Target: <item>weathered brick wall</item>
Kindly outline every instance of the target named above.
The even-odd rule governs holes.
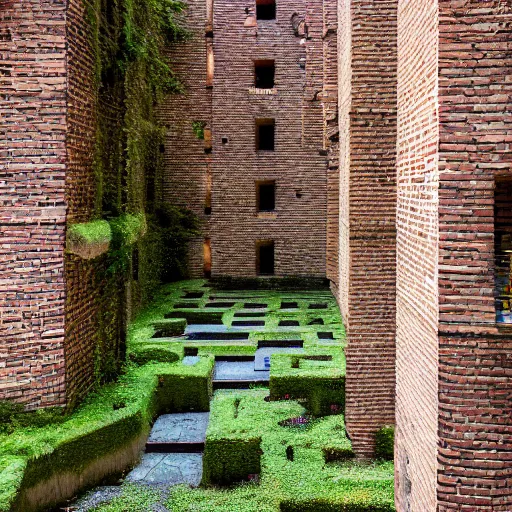
[[[510,412],[510,395],[512,372],[510,353],[512,334],[509,328],[496,325],[494,299],[494,181],[496,176],[509,176],[511,171],[510,130],[511,91],[508,53],[512,16],[511,4],[501,1],[425,2],[401,3],[399,15],[398,247],[397,384],[397,497],[400,510],[474,511],[479,510],[509,511],[512,507],[511,471],[512,423]]]
[[[323,107],[320,97],[323,86],[322,2],[298,0],[277,3],[277,19],[273,21],[259,21],[256,26],[244,26],[246,20],[254,16],[254,6],[242,1],[217,0],[215,4],[214,25],[215,76],[213,91],[213,135],[214,139],[211,235],[212,241],[212,271],[214,275],[255,276],[255,242],[259,239],[275,239],[275,272],[277,276],[290,275],[325,276],[326,228],[326,156],[323,150]],[[254,84],[253,59],[274,59],[276,67],[276,95],[255,95],[248,93]],[[276,183],[276,211],[274,216],[256,214],[255,181],[274,179]],[[275,152],[255,152],[255,118],[275,118]],[[308,41],[301,45],[301,37],[295,37],[291,21],[294,12],[306,18]],[[301,59],[306,59],[305,71],[300,65]],[[221,144],[222,137],[228,138],[228,144]],[[244,8],[249,6],[249,14],[245,14]]]
[[[324,105],[324,142],[328,155],[329,160],[327,174],[327,229],[326,268],[327,277],[335,286],[338,282],[339,264],[339,140],[338,103],[338,25],[337,2],[323,2],[323,35],[323,94],[322,98]]]
[[[172,126],[167,136],[164,187],[164,200],[188,206],[204,219],[204,236],[211,238],[213,275],[253,276],[256,272],[256,240],[275,239],[276,275],[302,275],[325,276],[327,187],[327,150],[324,141],[327,137],[326,122],[333,109],[324,111],[324,17],[323,0],[277,3],[277,20],[256,23],[254,6],[241,2],[214,2],[213,41],[205,30],[207,18],[207,1],[190,1],[185,20],[193,37],[169,50],[174,69],[186,88],[186,94],[168,97],[160,111],[161,120]],[[277,95],[250,94],[254,84],[254,59],[275,59]],[[255,118],[276,118],[276,152],[257,154],[255,149]],[[256,215],[256,180],[276,180],[276,214]],[[204,121],[212,134],[212,152],[205,151],[205,142],[196,138],[192,129],[192,121]],[[192,275],[201,275],[203,269],[201,239],[190,247]],[[305,18],[308,28],[308,41],[295,35],[291,20],[295,12]],[[211,82],[207,82],[207,45],[212,48],[215,64]],[[211,179],[211,215],[203,214],[207,201],[209,176]],[[326,96],[332,102],[332,90],[336,80],[330,72]],[[325,13],[325,24],[329,24],[331,41],[333,28],[332,14]],[[332,58],[332,43],[328,50]]]
[[[188,0],[183,22],[191,35],[188,39],[170,47],[167,53],[172,64],[173,71],[184,87],[184,94],[170,94],[160,106],[158,114],[160,122],[167,127],[164,161],[163,192],[163,200],[172,204],[188,207],[202,219],[204,235],[208,237],[208,218],[205,214],[207,187],[207,176],[211,168],[211,153],[205,153],[205,141],[198,139],[193,130],[193,122],[205,122],[207,129],[211,130],[211,88],[207,88],[206,40],[205,31],[207,16],[207,0]],[[203,251],[201,238],[192,241],[189,248],[189,266],[192,277],[203,277]]]
[[[430,0],[420,0],[413,2],[399,2],[398,23],[398,128],[397,176],[397,255],[396,418],[396,498],[399,511],[416,510],[434,511],[436,506],[436,458],[438,395],[438,359],[437,334],[438,314],[437,279],[438,232],[438,174],[437,170],[438,150],[437,78],[438,74],[437,49],[438,18],[437,3]]]
[[[69,2],[67,18],[67,36],[68,40],[67,63],[68,79],[67,116],[68,130],[67,139],[66,195],[68,206],[68,223],[89,222],[95,215],[96,182],[93,168],[96,134],[96,99],[95,66],[92,28],[88,19],[87,2]],[[98,341],[98,298],[101,293],[97,273],[102,270],[98,260],[87,261],[72,255],[67,255],[65,263],[66,279],[66,336],[65,353],[66,363],[67,399],[69,403],[74,403],[86,394],[94,383],[95,377],[95,351]]]
[[[348,334],[346,395],[346,410],[347,426],[356,452],[364,456],[372,455],[374,447],[374,434],[382,425],[394,423],[395,361],[395,281],[396,236],[395,227],[396,191],[396,69],[397,65],[396,32],[397,1],[340,0],[340,31],[343,35],[340,42],[340,200],[340,302]]]
[[[439,409],[438,498],[440,511],[466,510],[507,511],[512,510],[512,460],[512,423],[510,393],[512,386],[511,329],[495,327],[494,286],[494,177],[502,175],[510,176],[512,171],[511,136],[512,85],[510,81],[510,40],[512,28],[512,4],[503,0],[482,1],[470,0],[460,4],[444,0],[439,2],[439,312],[440,319],[439,358]]]
[[[0,115],[2,119],[0,136],[0,399],[13,399],[26,404],[30,408],[65,404],[64,333],[64,244],[65,240],[66,80],[66,2],[62,0],[1,0],[0,5]]]

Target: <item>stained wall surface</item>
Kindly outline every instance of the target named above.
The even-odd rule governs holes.
[[[66,2],[62,0],[49,1],[41,0],[21,1],[3,0],[0,4],[0,115],[2,119],[0,136],[0,399],[11,399],[23,402],[29,407],[63,405],[65,398],[64,331],[64,303],[65,299],[64,264],[66,205],[65,198],[66,118]]]
[[[335,12],[324,7],[322,0],[278,2],[276,20],[256,20],[255,3],[242,1],[230,2],[220,0],[214,3],[212,25],[208,25],[207,2],[190,2],[186,18],[192,37],[175,49],[170,49],[177,75],[184,82],[185,94],[167,98],[161,109],[161,118],[166,122],[177,122],[168,133],[164,196],[167,201],[183,203],[203,218],[205,236],[211,240],[212,276],[256,276],[256,243],[262,240],[275,240],[275,276],[302,275],[326,277],[327,174],[329,137],[335,129],[327,132],[327,119],[333,124],[336,98],[336,69],[333,65],[336,49]],[[255,60],[275,60],[275,87],[264,92],[255,88],[254,64]],[[275,151],[256,151],[256,119],[275,119]],[[276,181],[276,206],[273,212],[257,213],[256,184],[260,181]],[[190,249],[193,275],[201,275],[203,268],[198,240]],[[197,138],[192,127],[193,121],[203,121],[206,129],[205,141]],[[329,59],[328,84],[324,87],[324,59]]]
[[[340,189],[339,300],[348,335],[346,391],[347,396],[346,411],[347,428],[356,451],[360,456],[371,456],[374,448],[375,431],[387,424],[394,424],[395,350],[396,233],[395,226],[396,202],[396,149],[397,1],[340,0],[339,7],[340,26],[339,57]]]

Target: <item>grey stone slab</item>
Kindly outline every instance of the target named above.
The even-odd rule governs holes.
[[[216,324],[193,324],[187,326],[185,330],[185,334],[188,334],[200,332],[205,332],[220,333],[227,332],[228,328],[224,325]]]
[[[254,368],[254,361],[217,361],[215,365],[213,380],[269,380],[269,371],[260,371],[256,372]]]
[[[142,461],[132,472],[127,475],[126,480],[128,482],[150,485],[166,485],[170,486],[174,485],[187,484],[195,487],[199,485],[202,477],[202,454],[196,454],[178,453],[168,454],[148,453],[143,455]]]
[[[122,487],[118,486],[105,486],[103,487],[99,487],[91,491],[74,503],[72,507],[77,512],[87,512],[94,509],[103,504],[108,503],[122,494]]]
[[[148,440],[149,442],[172,443],[185,442],[183,443],[200,442],[204,442],[206,437],[206,432],[209,420],[209,412],[202,413],[186,413],[166,414],[159,417],[154,424]]]
[[[275,347],[265,347],[257,350],[255,354],[254,368],[257,372],[270,370],[271,355],[277,353],[304,353],[304,349],[302,348]]]
[[[199,362],[200,361],[200,357],[198,356],[184,356],[182,360],[182,364],[189,366],[193,366]]]

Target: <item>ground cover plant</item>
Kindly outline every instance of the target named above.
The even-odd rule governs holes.
[[[168,496],[140,485],[123,485],[121,495],[96,509],[105,512],[148,510],[157,503],[173,512],[184,511],[268,511],[393,510],[393,463],[381,461],[369,464],[355,462],[344,424],[344,333],[335,299],[328,291],[244,290],[231,291],[212,289],[204,279],[163,285],[151,306],[139,314],[128,330],[127,361],[123,375],[117,382],[104,386],[71,415],[50,414],[33,423],[19,417],[19,411],[4,410],[11,426],[0,434],[0,512],[9,511],[20,490],[55,472],[68,470],[80,473],[91,461],[115,450],[148,431],[157,413],[212,410],[205,446],[202,488],[175,487]],[[217,391],[212,402],[212,384],[215,356],[250,355],[276,341],[285,345],[291,340],[292,345],[300,339],[301,353],[271,355],[270,387],[233,391]],[[234,333],[248,330],[247,340],[189,340],[187,326],[203,326],[210,323],[225,332]],[[184,364],[184,357],[193,348],[198,357],[192,364]],[[235,322],[260,321],[256,327],[238,327]],[[389,430],[382,430],[388,454],[391,439]]]

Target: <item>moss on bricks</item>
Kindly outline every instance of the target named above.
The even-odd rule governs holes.
[[[394,448],[395,426],[385,426],[378,430],[375,436],[375,453],[377,458],[390,461],[394,459]]]

